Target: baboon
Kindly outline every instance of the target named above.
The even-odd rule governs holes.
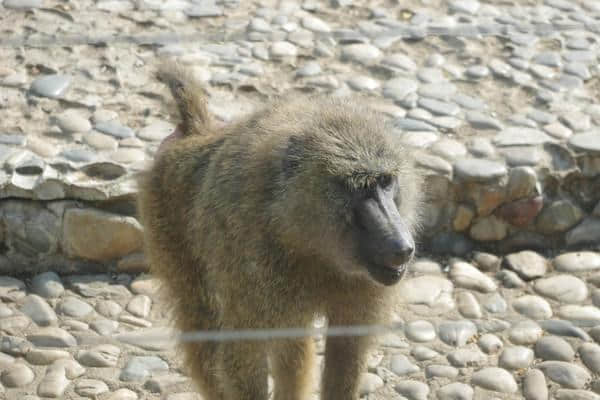
[[[180,331],[311,327],[316,316],[325,316],[330,326],[382,323],[389,315],[395,287],[413,256],[421,197],[421,179],[408,152],[398,141],[397,134],[387,129],[382,116],[368,110],[362,100],[312,95],[282,98],[238,121],[216,129],[207,108],[204,90],[184,66],[168,64],[156,75],[169,87],[180,114],[179,137],[164,146],[140,180],[139,211],[145,230],[146,252],[152,273],[162,281],[174,310],[175,324]],[[206,400],[267,400],[269,367],[274,381],[274,399],[306,399],[311,392],[314,343],[313,338],[182,343],[186,365]],[[363,336],[327,337],[320,397],[325,400],[358,398],[358,388],[371,338]]]

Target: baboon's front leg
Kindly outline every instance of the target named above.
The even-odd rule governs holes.
[[[329,337],[326,342],[325,355],[325,368],[322,381],[321,396],[321,400],[355,400],[359,398],[358,393],[358,389],[360,376],[366,365],[367,352],[370,341],[367,337]]]
[[[275,387],[274,392],[274,400],[306,400],[311,388],[314,359],[314,343],[311,337],[306,338],[275,341],[272,345],[272,364],[274,383]]]
[[[225,378],[223,384],[224,398],[227,400],[268,400],[268,369],[267,356],[264,342],[260,341],[246,341],[244,342],[225,342],[223,345],[223,366]]]

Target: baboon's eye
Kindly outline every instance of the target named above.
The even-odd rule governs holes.
[[[378,177],[377,180],[378,185],[382,188],[385,189],[389,188],[392,184],[393,182],[393,178],[391,175],[385,174]]]

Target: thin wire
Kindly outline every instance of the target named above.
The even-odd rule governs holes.
[[[233,330],[211,331],[196,331],[183,333],[178,336],[178,340],[182,342],[193,342],[204,341],[221,342],[243,340],[264,340],[301,338],[319,336],[333,337],[354,336],[362,336],[379,335],[393,332],[402,329],[401,324],[383,325],[360,325],[321,327],[303,328],[254,329]]]

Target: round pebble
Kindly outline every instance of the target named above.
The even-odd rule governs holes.
[[[518,387],[514,377],[504,369],[495,367],[490,367],[474,372],[471,379],[471,383],[477,386],[479,386],[485,389],[505,393],[513,393],[517,391]]]
[[[506,347],[503,351],[499,358],[498,365],[503,368],[510,369],[518,369],[527,368],[533,362],[534,354],[532,350],[526,347],[520,346],[514,346],[510,347]]]
[[[415,342],[427,342],[435,339],[436,335],[434,326],[430,322],[423,320],[416,321],[411,321],[405,325],[405,334],[408,339]]]
[[[21,387],[26,385],[32,382],[35,378],[34,372],[26,365],[21,363],[13,363],[9,369],[3,371],[1,375],[0,374],[0,379],[5,386],[11,388]]]
[[[588,294],[588,291],[585,283],[578,278],[570,275],[561,274],[550,277],[537,280],[534,285],[535,290],[544,296],[563,303],[578,303],[584,301]]]
[[[530,369],[527,373],[523,381],[523,394],[526,400],[548,400],[548,390],[546,380],[544,374],[540,370],[536,369]]]

